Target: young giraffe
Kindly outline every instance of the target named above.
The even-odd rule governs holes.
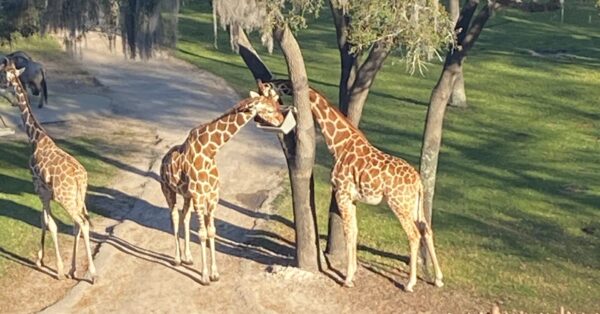
[[[356,201],[375,205],[380,203],[384,198],[399,220],[407,234],[410,246],[410,278],[404,289],[411,293],[416,282],[417,256],[421,240],[423,239],[431,256],[436,275],[435,286],[443,287],[442,274],[435,253],[432,231],[423,217],[423,189],[418,172],[404,160],[385,153],[371,145],[362,132],[352,125],[341,112],[329,104],[325,97],[310,87],[309,98],[313,115],[319,125],[329,150],[333,154],[334,162],[331,175],[331,182],[343,221],[348,259],[346,279],[344,285],[349,287],[353,286],[353,278],[357,267],[356,252],[357,242]],[[291,95],[293,91],[290,80],[275,80],[264,84],[261,91],[270,93],[273,88],[282,94]]]
[[[229,111],[209,123],[201,125],[191,130],[184,143],[171,148],[163,158],[160,172],[161,178],[161,187],[171,212],[171,219],[176,247],[175,262],[178,266],[182,261],[178,239],[179,213],[175,206],[177,193],[184,197],[183,213],[185,255],[182,263],[193,264],[189,244],[189,223],[191,213],[189,209],[190,202],[198,216],[202,263],[202,283],[206,284],[219,279],[215,256],[215,234],[214,213],[219,200],[219,176],[215,158],[219,149],[228,141],[247,123],[253,118],[259,122],[275,126],[280,125],[284,119],[279,107],[278,96],[276,91],[264,92],[262,96],[254,92],[250,92],[250,97],[241,101]],[[211,258],[211,274],[208,278],[208,266],[206,260],[206,242],[208,238]]]
[[[34,189],[39,196],[43,205],[41,224],[42,233],[41,238],[41,247],[37,255],[36,265],[41,268],[43,264],[46,227],[50,230],[53,240],[56,254],[57,278],[61,279],[65,277],[62,260],[59,251],[57,226],[51,214],[50,201],[54,200],[59,202],[75,222],[74,231],[76,235],[73,251],[71,268],[69,272],[69,277],[74,278],[76,270],[76,257],[80,235],[83,234],[89,264],[88,269],[93,283],[97,278],[92,256],[89,237],[90,226],[88,213],[85,204],[85,196],[87,188],[87,173],[84,167],[74,158],[58,147],[48,135],[32,113],[28,97],[18,77],[24,69],[17,70],[12,62],[5,58],[0,66],[0,88],[3,94],[13,105],[19,107],[26,132],[33,147],[33,151],[29,164],[32,173]],[[10,86],[13,90],[14,97],[8,97]]]

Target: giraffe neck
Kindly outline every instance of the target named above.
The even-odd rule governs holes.
[[[311,111],[320,128],[327,146],[332,155],[337,159],[345,149],[345,145],[356,135],[363,137],[362,132],[355,128],[340,111],[329,103],[326,98],[314,89],[309,88],[309,99],[311,106]],[[293,95],[293,89],[289,80],[279,80],[270,82],[279,93],[289,95]]]
[[[19,79],[15,75],[11,82],[12,87],[14,88],[16,100],[21,113],[21,117],[29,139],[32,144],[35,144],[43,137],[47,136],[46,132],[38,121],[33,114],[31,109],[29,100],[28,96],[23,87]]]
[[[218,118],[200,127],[196,135],[190,138],[190,142],[199,143],[202,147],[202,152],[211,157],[215,155],[222,146],[226,143],[236,134],[240,131],[242,127],[248,123],[256,114],[253,110],[248,110],[248,101],[242,102]]]

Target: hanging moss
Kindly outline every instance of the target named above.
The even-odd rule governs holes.
[[[18,32],[25,37],[33,34],[60,31],[66,33],[70,41],[76,41],[87,32],[91,30],[98,30],[107,34],[112,48],[117,34],[122,35],[123,41],[124,53],[132,58],[149,58],[158,47],[175,47],[177,35],[177,14],[179,10],[179,0],[0,0],[0,41],[6,42],[11,40],[11,34]]]

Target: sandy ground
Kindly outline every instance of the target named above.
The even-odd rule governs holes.
[[[70,66],[83,68],[92,75],[85,81],[68,80],[69,72],[49,60],[49,77],[56,80],[50,84],[49,106],[35,111],[43,122],[48,122],[48,131],[55,136],[91,135],[107,139],[98,145],[108,145],[106,159],[121,170],[112,186],[92,188],[87,200],[106,209],[107,217],[95,220],[94,239],[99,243],[94,257],[100,280],[93,286],[86,281],[57,281],[46,273],[36,270],[29,259],[17,256],[10,258],[18,264],[19,280],[11,282],[11,289],[0,302],[0,312],[91,313],[116,312],[142,312],[237,313],[251,311],[262,313],[351,313],[474,313],[489,309],[490,305],[449,287],[438,289],[420,280],[413,294],[404,293],[401,288],[407,277],[405,273],[382,265],[365,265],[358,268],[355,289],[342,288],[330,275],[308,273],[289,266],[292,262],[293,245],[268,231],[266,225],[277,220],[276,211],[270,205],[285,177],[284,159],[274,136],[249,125],[220,151],[218,158],[221,176],[221,201],[217,213],[217,257],[221,280],[208,286],[200,286],[198,238],[193,234],[192,252],[196,263],[191,266],[171,266],[174,247],[168,211],[157,181],[160,160],[169,147],[184,140],[190,128],[214,118],[238,101],[240,97],[221,79],[178,60],[164,59],[147,62],[129,62],[100,51],[89,50],[80,64]],[[13,113],[8,120],[18,123],[18,118]],[[6,118],[10,110],[1,109],[0,113]],[[22,134],[13,137],[24,141]]]

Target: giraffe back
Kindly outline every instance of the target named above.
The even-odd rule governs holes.
[[[84,205],[85,195],[87,188],[87,172],[83,166],[72,156],[57,146],[50,138],[46,136],[38,141],[34,146],[33,153],[30,159],[30,166],[36,191],[50,194],[52,198],[62,204],[64,208],[70,211],[80,210]]]

